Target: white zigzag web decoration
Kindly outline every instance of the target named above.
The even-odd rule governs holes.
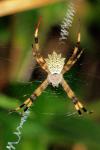
[[[72,25],[73,19],[74,16],[76,11],[75,8],[75,4],[71,1],[68,6],[68,9],[66,13],[63,21],[61,25],[61,29],[60,36],[59,40],[62,41],[63,40],[67,40],[67,38],[69,34],[69,29]]]
[[[10,142],[9,141],[6,147],[7,149],[11,150],[15,150],[16,149],[15,146],[16,145],[20,142],[21,138],[21,129],[22,129],[24,124],[27,120],[28,116],[29,116],[30,112],[28,109],[21,118],[21,120],[19,126],[17,127],[15,132],[12,133],[15,134],[17,137],[16,141]]]

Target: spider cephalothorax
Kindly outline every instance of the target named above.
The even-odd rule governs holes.
[[[78,112],[80,114],[82,113],[81,109],[82,110],[85,112],[87,112],[86,108],[83,105],[76,96],[75,94],[70,87],[67,82],[67,81],[64,80],[63,75],[65,73],[71,69],[71,68],[76,62],[80,57],[83,51],[79,49],[80,39],[80,31],[78,34],[77,43],[73,51],[73,52],[72,56],[68,59],[66,63],[65,62],[65,58],[62,57],[61,54],[57,54],[54,50],[53,53],[48,55],[48,58],[44,59],[39,52],[38,35],[38,29],[40,22],[40,20],[35,31],[35,50],[33,47],[33,55],[36,59],[36,60],[43,70],[45,70],[47,73],[48,74],[46,79],[44,81],[32,94],[24,103],[14,110],[16,111],[22,108],[23,107],[25,107],[24,110],[25,111],[29,108],[36,99],[43,91],[44,90],[45,90],[47,86],[51,83],[53,87],[58,86],[60,84],[61,84],[64,90],[67,94],[68,96],[72,101],[75,106],[75,108]]]

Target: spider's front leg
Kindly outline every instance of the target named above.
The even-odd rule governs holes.
[[[89,112],[87,110],[83,105],[78,99],[75,95],[73,91],[72,91],[70,87],[64,79],[63,79],[61,83],[63,88],[64,88],[64,89],[68,96],[72,101],[75,106],[75,108],[81,116],[82,112],[80,111],[82,110],[85,112]]]
[[[62,73],[63,74],[71,69],[71,68],[76,62],[80,57],[83,51],[82,49],[79,53],[80,45],[80,32],[78,33],[77,42],[75,48],[74,48],[72,56],[71,56],[63,68]]]
[[[39,95],[40,96],[41,93],[45,90],[49,83],[48,84],[48,79],[47,79],[37,88],[27,100],[25,100],[23,104],[18,107],[14,110],[12,111],[17,111],[21,109],[22,108],[24,108],[24,112],[29,108],[36,99]]]
[[[39,41],[38,36],[39,26],[41,21],[41,17],[40,17],[36,28],[35,31],[34,36],[35,48],[33,47],[33,43],[32,45],[33,51],[33,55],[36,59],[37,63],[41,66],[41,68],[47,72],[48,72],[47,66],[45,60],[41,55],[39,51]]]

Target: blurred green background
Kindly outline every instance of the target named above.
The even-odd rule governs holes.
[[[16,140],[16,136],[12,135],[20,121],[20,116],[16,113],[9,115],[9,109],[13,109],[24,101],[39,85],[46,77],[46,73],[36,64],[35,60],[32,56],[32,50],[31,46],[33,42],[34,37],[33,37],[35,28],[38,21],[39,16],[42,16],[42,20],[39,31],[39,42],[41,46],[41,54],[45,57],[54,50],[60,52],[65,57],[70,55],[74,46],[76,42],[78,29],[79,29],[79,23],[78,21],[80,17],[81,23],[81,47],[84,48],[84,52],[82,56],[74,66],[69,72],[65,74],[65,78],[78,97],[80,98],[89,110],[93,110],[95,112],[92,114],[83,114],[82,116],[78,116],[78,114],[74,114],[75,110],[73,105],[66,95],[61,87],[57,89],[50,86],[43,93],[39,98],[38,96],[36,103],[32,106],[30,115],[22,130],[22,138],[20,142],[16,147],[16,149],[21,150],[100,150],[100,91],[100,68],[99,70],[100,64],[100,0],[82,0],[77,3],[77,10],[70,32],[69,37],[65,44],[61,49],[57,49],[58,44],[59,44],[60,26],[67,10],[68,2],[70,1],[60,1],[53,3],[49,4],[44,1],[45,5],[39,6],[30,10],[19,12],[17,11],[9,15],[1,16],[0,21],[0,92],[0,150],[6,149],[7,142]],[[0,1],[0,3],[4,1]]]

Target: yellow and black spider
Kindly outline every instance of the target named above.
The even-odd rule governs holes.
[[[39,52],[38,34],[38,30],[40,23],[40,19],[36,28],[34,36],[35,36],[35,51],[32,45],[33,51],[33,55],[36,59],[37,63],[41,66],[41,68],[47,72],[47,77],[43,82],[32,94],[28,99],[24,101],[25,102],[14,110],[17,111],[24,107],[24,112],[28,109],[40,94],[46,89],[49,84],[52,84],[53,87],[58,87],[60,83],[67,94],[68,96],[72,101],[75,107],[75,108],[78,112],[80,115],[82,112],[83,109],[83,112],[88,112],[87,110],[79,100],[68,84],[67,81],[64,80],[63,75],[65,73],[71,69],[71,68],[76,62],[80,57],[83,51],[84,50],[79,51],[80,39],[80,32],[78,33],[77,42],[77,43],[73,51],[73,53],[71,57],[70,57],[66,63],[65,62],[65,58],[62,58],[61,54],[57,54],[54,50],[52,54],[48,54],[48,58],[44,59]]]

